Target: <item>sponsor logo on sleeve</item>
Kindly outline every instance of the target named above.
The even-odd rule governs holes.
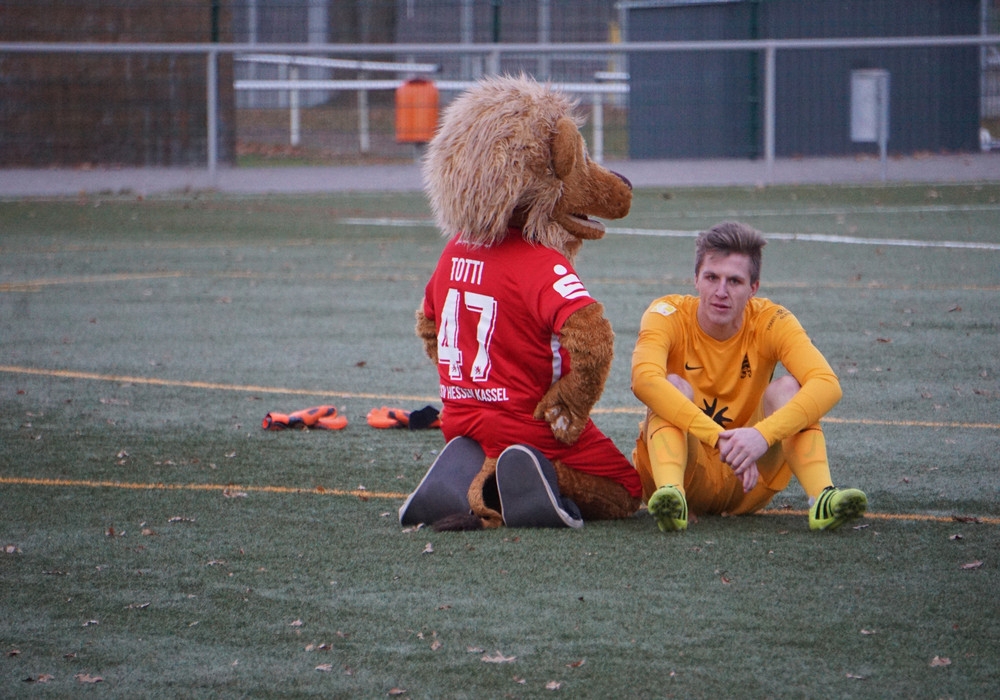
[[[552,270],[561,277],[552,285],[554,290],[564,298],[570,300],[591,296],[576,274],[570,272],[566,267],[561,264],[556,264]]]

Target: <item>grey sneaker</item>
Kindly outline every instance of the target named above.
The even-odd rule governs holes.
[[[496,477],[504,523],[509,527],[561,527],[582,528],[583,521],[578,508],[574,502],[561,496],[558,487],[556,471],[550,461],[537,449],[526,445],[511,445],[503,451],[497,461]]]
[[[474,478],[480,472],[486,456],[480,445],[470,438],[456,437],[447,443],[430,467],[420,483],[399,509],[400,525],[432,524],[446,516],[469,513],[468,490]]]

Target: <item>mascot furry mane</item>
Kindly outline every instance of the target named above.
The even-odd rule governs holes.
[[[487,78],[451,103],[424,160],[423,170],[425,186],[436,221],[446,236],[459,235],[464,242],[487,246],[503,240],[512,222],[522,229],[525,240],[565,252],[571,259],[584,239],[600,239],[605,233],[604,225],[588,217],[588,213],[612,219],[626,216],[631,202],[630,188],[623,187],[620,176],[592,164],[587,156],[574,103],[563,94],[523,76]]]

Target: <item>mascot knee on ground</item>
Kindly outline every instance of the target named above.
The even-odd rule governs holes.
[[[585,520],[627,518],[640,506],[641,485],[631,464],[590,419],[590,411],[601,396],[613,357],[614,334],[601,304],[592,298],[571,264],[585,240],[603,238],[605,226],[592,218],[615,219],[628,215],[632,185],[624,178],[589,159],[572,101],[559,92],[523,76],[486,78],[450,104],[425,155],[423,167],[425,186],[435,218],[448,240],[417,311],[416,331],[438,371],[442,404],[441,423],[447,444],[399,512],[403,525],[423,522],[441,530],[511,527],[581,526]]]

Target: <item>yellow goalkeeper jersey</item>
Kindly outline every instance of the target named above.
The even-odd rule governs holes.
[[[829,364],[791,312],[768,299],[751,298],[744,312],[742,326],[736,335],[725,341],[715,340],[702,331],[697,320],[698,297],[686,295],[668,295],[654,301],[644,313],[632,361],[632,388],[635,395],[654,413],[708,445],[715,446],[720,432],[727,429],[754,426],[771,445],[814,424],[838,402],[842,394],[838,379]],[[770,416],[754,424],[753,417],[779,363],[800,383],[801,389],[790,402]],[[668,374],[676,374],[686,379],[694,389],[693,403],[666,379]]]

